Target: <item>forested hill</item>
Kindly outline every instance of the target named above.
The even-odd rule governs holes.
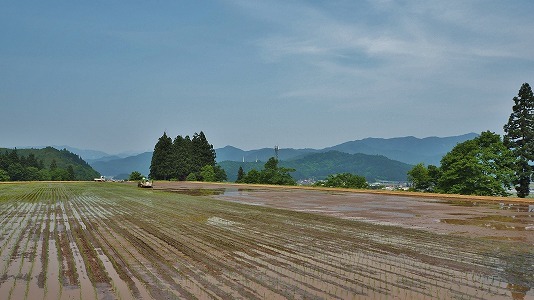
[[[46,147],[41,149],[12,149],[0,148],[0,170],[4,171],[4,175],[7,173],[9,180],[15,181],[22,180],[90,180],[101,175],[96,171],[78,155],[71,152],[65,149],[60,150],[50,147]]]
[[[321,149],[295,149],[287,148],[279,149],[278,156],[282,166],[289,161],[304,158],[309,155],[325,153],[332,150],[353,155],[359,153],[366,154],[378,161],[377,156],[384,156],[394,161],[412,165],[419,163],[432,164],[438,166],[443,155],[450,151],[455,145],[478,136],[477,134],[471,133],[457,136],[420,138],[410,137],[404,137],[384,139],[380,138],[371,138],[346,142],[332,147]],[[235,180],[238,168],[241,164],[246,172],[254,167],[258,170],[263,169],[263,164],[271,157],[276,156],[272,147],[246,151],[232,146],[225,147],[216,149],[216,160],[225,170],[230,181]],[[89,160],[90,164],[103,175],[119,178],[125,178],[133,171],[138,171],[145,175],[149,174],[152,152],[147,152],[134,156],[117,159],[107,159]],[[398,176],[391,176],[395,171],[385,170],[388,178],[398,178]],[[363,175],[367,177],[382,178],[381,174],[375,173],[372,175]],[[309,173],[294,174],[298,176],[304,176]],[[380,166],[374,166],[371,170],[377,170]],[[258,160],[262,163],[253,163]],[[405,171],[402,178],[405,178]]]
[[[434,137],[418,138],[411,136],[385,139],[383,138],[369,138],[347,142],[331,147],[323,149],[323,151],[333,150],[351,154],[362,153],[372,155],[383,155],[389,158],[410,164],[424,163],[426,164],[439,165],[441,158],[455,146],[459,143],[475,138],[479,134],[469,133],[460,136],[440,137]]]
[[[297,170],[291,175],[297,178],[309,178],[313,177],[319,179],[326,178],[328,175],[346,172],[363,176],[370,182],[381,180],[390,181],[406,181],[407,172],[414,166],[399,161],[393,160],[381,155],[369,155],[360,153],[350,154],[337,151],[329,151],[325,153],[310,154],[302,158],[288,161],[283,165]]]
[[[414,165],[420,163],[439,165],[441,158],[455,146],[459,143],[475,138],[478,134],[472,133],[462,135],[446,137],[434,137],[418,138],[410,136],[409,137],[387,138],[368,138],[360,140],[349,141],[338,145],[322,149],[290,149],[285,148],[279,150],[279,159],[283,161],[300,158],[313,153],[327,152],[332,150],[352,154],[361,153],[371,155],[382,155],[391,159]],[[223,148],[216,149],[218,162],[227,161],[255,161],[257,160],[266,161],[275,154],[272,148],[267,148],[245,151],[231,146],[227,146]]]
[[[405,181],[407,172],[414,166],[393,160],[381,155],[349,154],[336,151],[328,151],[330,152],[309,154],[301,158],[284,161],[280,161],[280,166],[296,169],[291,175],[296,180],[313,178],[318,179],[323,179],[332,174],[342,173],[347,172],[366,177],[369,182],[373,182],[378,180],[395,181]],[[265,162],[246,162],[224,161],[218,163],[225,169],[229,181],[235,181],[239,167],[242,166],[245,172],[249,172],[251,169],[262,170]]]

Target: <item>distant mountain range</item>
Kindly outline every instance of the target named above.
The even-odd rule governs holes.
[[[382,138],[369,138],[347,142],[334,146],[318,150],[316,149],[279,149],[279,159],[282,161],[302,157],[309,154],[327,152],[332,150],[350,154],[354,154],[359,153],[373,155],[383,155],[390,159],[395,160],[414,165],[420,163],[439,165],[442,156],[451,150],[458,143],[475,138],[479,135],[474,133],[465,134],[465,135],[446,137],[437,137],[417,138],[412,136],[386,139]],[[216,149],[218,161],[243,161],[247,162],[259,160],[266,161],[274,155],[274,148],[266,148],[246,151],[230,146],[223,147],[225,148]]]
[[[407,172],[413,167],[412,165],[393,160],[381,155],[370,155],[358,153],[354,154],[350,154],[332,150],[327,152],[311,153],[302,157],[285,160],[280,160],[279,166],[297,170],[291,173],[292,177],[297,180],[308,179],[325,179],[328,175],[348,172],[366,177],[369,182],[380,181],[405,181]],[[246,173],[253,169],[260,170],[264,168],[265,162],[249,162],[223,161],[218,163],[226,171],[229,181],[236,181],[239,167],[242,167]]]
[[[475,138],[478,134],[470,133],[465,135],[446,137],[437,137],[417,138],[412,136],[386,139],[382,138],[369,138],[347,142],[334,146],[322,149],[280,149],[278,154],[280,165],[297,169],[292,175],[297,179],[314,177],[320,179],[325,177],[333,172],[351,172],[365,176],[369,179],[394,180],[392,181],[406,180],[406,173],[414,164],[421,163],[439,165],[442,156],[451,150],[458,143]],[[216,149],[217,161],[227,172],[229,181],[235,180],[235,175],[240,165],[247,171],[253,168],[262,169],[264,162],[275,155],[274,148],[266,148],[246,151],[232,146],[225,147]],[[133,171],[138,171],[148,176],[152,152],[146,152],[133,156],[119,158],[106,154],[99,158],[85,159],[93,168],[104,175],[119,178],[126,177]],[[75,152],[81,156],[85,158],[82,154]]]
[[[19,146],[15,148],[20,149],[41,149],[45,148],[50,147],[60,150],[65,149],[80,156],[87,162],[98,161],[105,157],[109,157],[109,159],[118,159],[136,155],[141,152],[136,152],[130,151],[119,153],[120,154],[111,155],[103,151],[97,150],[90,150],[77,148],[66,145],[45,145],[43,146]]]
[[[141,153],[137,152],[129,151],[111,155],[105,152],[97,150],[86,150],[72,147],[63,145],[65,146],[51,146],[57,149],[66,149],[81,156],[85,161],[89,163],[93,161],[99,161],[103,159],[108,159],[108,160],[125,158],[127,157],[134,156]]]
[[[129,177],[130,173],[134,171],[140,171],[143,175],[148,176],[152,157],[152,152],[146,152],[134,156],[130,156],[125,158],[112,158],[112,156],[106,156],[96,160],[89,161],[89,163],[93,168],[106,176],[112,176],[117,179],[125,179]]]

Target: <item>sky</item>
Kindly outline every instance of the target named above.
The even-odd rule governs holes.
[[[332,0],[320,1],[279,0],[143,1],[102,0],[86,1],[0,1],[0,118],[3,128],[0,132],[0,147],[62,145],[114,153],[151,150],[164,131],[171,137],[191,135],[202,130],[216,149],[230,145],[246,150],[278,145],[282,148],[322,148],[367,137],[450,136],[489,130],[500,134],[512,110],[513,100],[524,82],[534,85],[534,1],[451,0],[447,1]]]

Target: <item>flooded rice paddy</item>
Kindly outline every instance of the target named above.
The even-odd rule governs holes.
[[[134,185],[115,183],[26,183],[0,185],[0,298],[5,299],[534,299],[534,215],[529,204],[498,202],[491,203],[341,192],[268,188],[245,188],[232,186],[162,183],[153,190],[139,189]]]

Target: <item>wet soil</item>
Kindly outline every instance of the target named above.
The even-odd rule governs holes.
[[[466,237],[474,236],[500,240],[520,240],[534,245],[534,199],[502,198],[458,196],[453,198],[442,195],[432,196],[395,193],[390,194],[353,192],[345,190],[334,190],[306,189],[242,185],[227,185],[191,182],[157,182],[157,188],[192,195],[199,195],[199,189],[205,195],[210,195],[221,200],[307,212],[385,225],[422,229],[437,233],[453,234]]]
[[[534,253],[530,227],[532,216],[526,203],[473,199],[425,197],[410,195],[371,194],[348,191],[168,182],[155,182],[155,189],[138,189],[134,183],[47,183],[5,184],[0,185],[0,299],[344,299],[534,299]]]

